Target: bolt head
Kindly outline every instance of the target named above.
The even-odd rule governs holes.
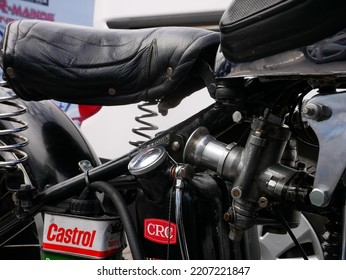
[[[318,110],[317,106],[315,104],[311,103],[309,104],[307,104],[302,110],[302,111],[305,115],[310,116],[310,117],[315,115],[317,110]]]
[[[328,196],[327,192],[319,188],[314,188],[309,195],[310,201],[313,205],[318,206],[325,206],[325,205],[328,200]]]
[[[265,197],[260,197],[258,200],[258,205],[262,208],[266,208],[268,205],[268,199]]]
[[[277,183],[276,181],[271,179],[271,181],[270,179],[267,183],[267,187],[269,189],[267,190],[274,191],[275,187],[276,187]]]
[[[108,90],[108,94],[112,96],[115,96],[116,94],[116,89],[112,88],[109,88]]]
[[[172,150],[175,152],[179,151],[180,147],[180,145],[178,141],[174,141],[171,146]]]
[[[231,191],[231,196],[236,199],[241,197],[242,193],[241,189],[238,187],[234,187]]]
[[[223,217],[226,222],[228,222],[230,219],[230,215],[227,211],[226,213],[224,213]]]
[[[232,118],[235,123],[239,123],[243,121],[244,118],[241,112],[237,111],[235,111],[232,116]]]

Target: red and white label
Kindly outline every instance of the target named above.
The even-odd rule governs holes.
[[[84,247],[85,248],[90,247],[91,249],[94,243],[96,232],[96,230],[88,231],[82,230],[77,227],[73,228],[74,229],[70,228],[60,227],[55,223],[51,223],[48,228],[47,233],[45,236],[48,242],[57,242],[63,244],[70,244]]]
[[[144,219],[144,237],[149,240],[156,243],[165,244],[176,244],[177,240],[176,226],[175,223],[169,222],[167,220],[152,218],[147,218],[149,219]]]
[[[112,219],[108,220],[91,219],[87,219],[76,217],[60,215],[45,214],[44,231],[43,246],[43,250],[57,252],[74,255],[85,256],[95,258],[104,258],[112,255],[123,247],[122,237],[122,227],[120,221]]]

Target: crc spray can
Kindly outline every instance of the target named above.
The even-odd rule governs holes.
[[[144,149],[129,162],[129,172],[136,177],[140,186],[135,203],[138,233],[147,259],[182,259],[177,231],[178,225],[175,218],[175,202],[176,192],[171,174],[175,164],[161,145]],[[190,259],[231,259],[230,250],[232,245],[228,237],[228,225],[222,217],[230,205],[227,187],[214,173],[204,172],[195,174],[194,178],[186,183],[183,191],[182,206],[182,211],[186,240]]]

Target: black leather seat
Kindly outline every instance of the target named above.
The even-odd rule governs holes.
[[[141,101],[163,99],[171,97],[187,95],[205,86],[199,75],[200,67],[196,67],[196,63],[201,60],[213,64],[214,56],[219,44],[219,33],[196,28],[168,27],[134,30],[100,30],[92,28],[34,20],[14,21],[8,25],[4,34],[2,62],[6,79],[15,92],[22,98],[28,100],[54,99],[74,103],[105,105],[111,105],[135,103]]]
[[[256,60],[282,52],[312,44],[329,36],[333,35],[346,27],[346,19],[345,15],[346,7],[346,0],[340,0],[329,1],[323,0],[276,0],[264,1],[242,0],[234,0],[226,10],[220,20],[221,40],[221,46],[223,53],[227,59],[233,62],[246,62]]]

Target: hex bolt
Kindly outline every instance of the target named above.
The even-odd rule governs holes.
[[[326,191],[322,190],[319,188],[314,188],[309,195],[310,201],[313,205],[318,206],[324,206],[325,203],[328,199],[328,195]],[[321,186],[322,189],[325,186]]]
[[[272,179],[267,182],[267,187],[269,191],[274,191],[277,184],[278,183],[274,180]]]

